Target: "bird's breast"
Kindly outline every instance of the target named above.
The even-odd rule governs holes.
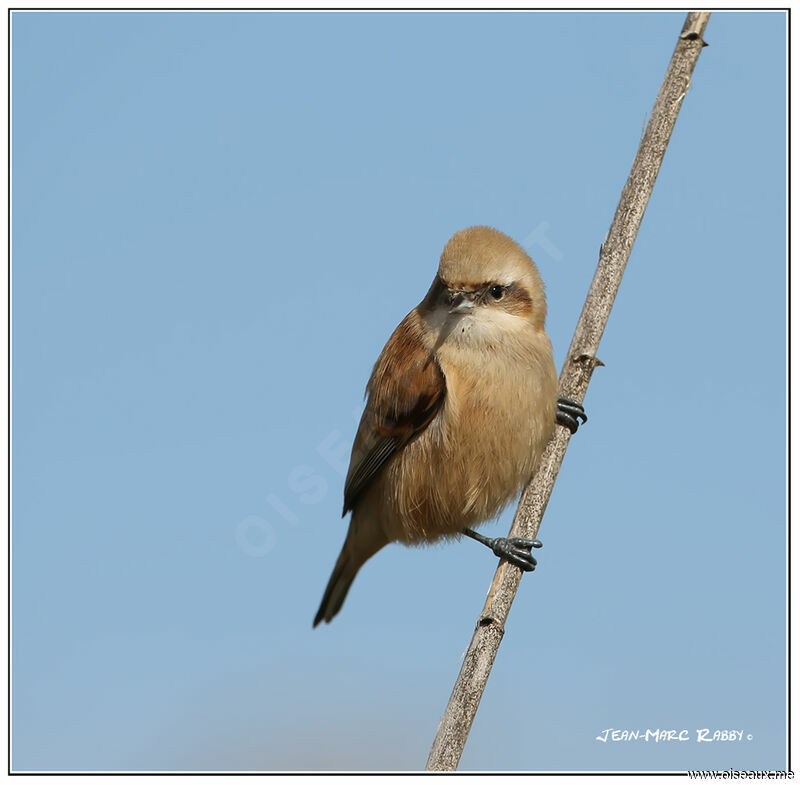
[[[493,352],[476,352],[456,346],[442,349],[437,355],[446,383],[447,390],[443,407],[428,428],[402,451],[388,473],[387,480],[393,496],[395,539],[414,542],[452,535],[495,516],[516,496],[535,470],[542,452],[554,428],[557,387],[549,340],[542,332],[540,340],[530,341],[524,349],[511,345]]]

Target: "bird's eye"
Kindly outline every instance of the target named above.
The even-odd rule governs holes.
[[[502,299],[505,293],[505,288],[501,285],[497,284],[490,287],[490,293],[493,298],[498,301]]]

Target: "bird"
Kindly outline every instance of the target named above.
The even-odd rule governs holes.
[[[542,546],[537,540],[485,537],[471,528],[496,517],[530,480],[558,421],[573,432],[586,417],[581,404],[558,396],[558,383],[550,339],[545,331],[546,303],[544,286],[536,265],[523,247],[506,234],[488,226],[473,226],[456,232],[444,246],[433,282],[424,298],[398,325],[379,356],[367,384],[365,408],[354,440],[344,490],[343,517],[352,510],[348,531],[313,623],[330,622],[341,608],[353,580],[364,563],[391,541],[416,546],[467,535],[490,547],[495,554],[528,572],[537,565],[530,548]]]

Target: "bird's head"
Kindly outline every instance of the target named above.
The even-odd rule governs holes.
[[[433,324],[438,324],[468,340],[497,340],[505,331],[535,328],[538,332],[544,329],[546,305],[543,283],[534,262],[519,244],[506,235],[490,227],[476,226],[457,232],[447,243],[442,253],[437,276],[420,308]],[[456,331],[456,321],[461,326]]]

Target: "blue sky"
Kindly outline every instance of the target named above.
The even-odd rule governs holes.
[[[560,368],[622,187],[684,18],[676,13],[16,13],[12,17],[13,760],[16,770],[85,769],[422,769],[497,561],[471,540],[419,550],[390,545],[364,567],[335,622],[312,631],[310,624],[347,528],[340,518],[343,473],[371,366],[394,327],[428,290],[445,240],[463,226],[490,223],[527,245],[547,283],[550,333]],[[591,770],[780,769],[785,767],[785,17],[780,13],[715,13],[599,353],[602,360],[585,400],[591,420],[573,439],[543,524],[538,571],[525,577],[464,755],[461,770]],[[598,742],[605,729],[689,729],[689,743]],[[702,728],[743,730],[742,742],[697,743]],[[513,508],[485,531],[507,531]],[[759,41],[759,57],[743,57]]]

